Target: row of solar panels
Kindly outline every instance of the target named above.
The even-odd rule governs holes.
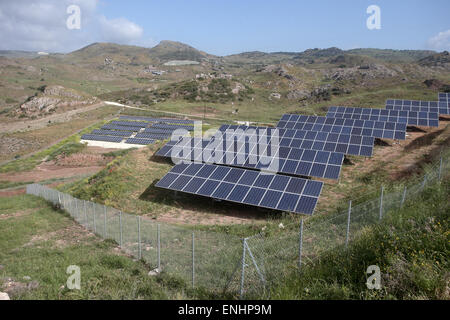
[[[323,186],[323,182],[272,174],[267,174],[255,171],[208,164],[191,163],[175,165],[156,185],[157,187],[224,200],[278,210],[300,213],[312,214],[316,205]]]
[[[132,120],[150,122],[160,123],[175,124],[188,124],[192,125],[194,124],[194,120],[177,119],[165,118],[156,118],[148,117],[132,116],[128,116],[124,115],[119,117],[122,120]]]
[[[126,137],[125,143],[132,144],[139,144],[143,145],[152,144],[157,140],[164,140],[170,137],[173,131],[180,129],[184,129],[189,131],[193,130],[193,125],[194,121],[190,120],[154,118],[127,116],[121,116],[120,120],[112,121],[98,129],[93,130],[90,134],[83,135],[82,139],[86,140],[114,142],[119,143],[123,141]],[[135,134],[133,138],[130,137]]]
[[[145,145],[152,144],[156,141],[153,139],[131,138],[117,136],[101,135],[97,134],[86,134],[82,135],[81,140],[87,140],[96,141],[109,142],[120,143],[125,140],[126,138],[125,143],[130,144],[138,144]]]
[[[184,138],[178,141],[170,141],[158,151],[156,155],[189,162],[177,165],[155,185],[159,187],[230,201],[257,206],[300,213],[313,214],[323,183],[277,174],[265,175],[274,181],[287,181],[278,184],[281,189],[276,192],[271,185],[257,185],[256,179],[242,179],[231,182],[225,182],[220,179],[195,173],[196,169],[205,170],[235,170],[239,167],[244,176],[258,176],[263,174],[251,169],[264,169],[273,171],[273,165],[276,161],[276,172],[283,174],[337,179],[342,165],[344,154],[372,156],[374,138],[406,139],[406,125],[438,126],[439,114],[448,114],[449,94],[439,94],[439,103],[407,100],[388,100],[386,110],[357,108],[331,107],[325,117],[294,115],[283,115],[277,125],[278,130],[270,128],[223,125],[211,140]],[[312,197],[308,193],[302,194],[304,186],[296,188],[288,188],[287,179],[296,179],[320,185]],[[278,139],[276,152],[270,153],[272,138]],[[247,185],[243,182],[249,180],[251,184]],[[258,158],[262,151],[265,156]]]

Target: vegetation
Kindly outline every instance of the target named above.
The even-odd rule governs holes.
[[[367,229],[361,237],[352,242],[347,250],[340,248],[324,254],[316,262],[306,265],[299,274],[293,271],[287,276],[284,282],[273,288],[269,296],[274,299],[449,299],[448,287],[448,271],[450,267],[448,242],[450,225],[450,199],[448,191],[450,187],[450,178],[440,184],[436,184],[426,189],[422,195],[407,204],[403,209],[390,212],[383,223]],[[382,275],[382,290],[371,290],[366,287],[366,268],[372,264],[380,267]]]

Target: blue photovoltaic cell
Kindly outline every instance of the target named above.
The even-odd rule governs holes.
[[[439,93],[438,96],[438,101],[439,113],[442,114],[446,115],[450,115],[450,93]]]
[[[185,137],[179,141],[170,141],[157,152],[156,155],[169,158],[210,163],[223,164],[243,168],[266,169],[271,171],[293,175],[310,176],[331,179],[338,179],[343,161],[344,157],[343,153],[337,153],[330,151],[307,150],[289,147],[280,147],[275,150],[273,155],[267,156],[254,157],[262,147],[268,148],[267,144],[260,144],[252,145],[248,143],[242,143],[236,142],[227,144],[227,140],[221,144],[216,141],[210,141]],[[363,137],[369,139],[363,143],[370,145],[372,142],[371,137]],[[372,149],[368,146],[367,155],[370,156]],[[358,149],[358,153],[364,152],[363,146]],[[271,153],[267,150],[266,154]]]
[[[92,130],[91,134],[98,135],[106,135],[124,137],[130,137],[132,134],[132,132],[124,131],[105,130],[103,130],[99,129],[96,129]]]
[[[261,144],[268,144],[272,141],[278,141],[279,145],[292,148],[310,149],[320,151],[328,151],[354,155],[371,156],[373,150],[374,136],[366,136],[357,146],[349,142],[353,135],[349,134],[326,132],[321,132],[306,130],[300,130],[276,128],[230,125],[222,125],[219,129],[225,140],[231,140],[236,139],[240,141],[247,139],[251,141],[256,140]]]
[[[137,132],[141,130],[142,128],[140,127],[124,126],[109,124],[107,124],[103,126],[102,125],[101,129],[110,130],[128,131],[133,132]]]
[[[123,137],[111,136],[106,136],[91,134],[84,134],[83,136],[82,134],[81,140],[90,140],[97,141],[112,142],[119,143],[124,139]]]
[[[129,138],[124,142],[128,144],[132,144],[147,145],[152,144],[156,141],[151,139],[133,138]]]
[[[165,118],[154,118],[150,117],[132,116],[123,115],[119,117],[122,120],[133,120],[149,122],[154,123],[160,123],[179,124],[194,124],[194,120],[175,119]]]
[[[293,177],[274,175],[259,172],[239,169],[239,181],[231,183],[224,180],[230,172],[231,168],[209,164],[205,164],[185,163],[174,166],[171,171],[164,176],[161,180],[156,183],[157,187],[210,197],[218,199],[278,210],[298,213],[311,214],[313,213],[323,186],[322,182]]]
[[[148,124],[148,123],[136,121],[112,121],[109,123],[113,125],[126,126],[138,127],[142,128],[146,127]]]
[[[337,118],[361,120],[366,120],[390,122],[394,122],[403,123],[409,125],[436,127],[439,125],[439,114],[435,112],[425,112],[405,111],[389,110],[383,109],[363,108],[343,107],[331,106],[326,116],[326,117],[333,118]]]
[[[406,136],[406,124],[402,123],[389,122],[365,120],[334,118],[330,118],[318,116],[313,116],[289,114],[284,114],[276,127],[288,129],[315,131],[326,133],[350,134],[357,136],[369,136],[377,138],[398,139],[404,140]]]
[[[446,115],[450,115],[449,104],[445,101],[427,101],[405,100],[401,100],[391,99],[386,101],[386,109],[391,110],[403,111],[426,112],[431,112]]]

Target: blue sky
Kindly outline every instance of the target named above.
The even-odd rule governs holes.
[[[143,27],[145,36],[156,43],[165,39],[181,41],[207,52],[220,55],[256,50],[263,51],[302,51],[309,48],[322,48],[334,46],[346,49],[358,47],[367,47],[405,49],[429,49],[432,45],[428,42],[432,37],[450,29],[450,0],[391,0],[387,1],[343,0],[290,1],[238,0],[217,1],[213,0],[155,1],[136,0],[132,1],[104,0],[99,3],[98,9],[109,18],[125,17]],[[367,7],[374,4],[381,8],[381,30],[367,30],[366,21],[369,16],[366,12]]]
[[[162,40],[174,40],[189,44],[201,50],[218,55],[224,55],[256,50],[268,52],[281,51],[302,51],[309,48],[324,48],[335,46],[344,49],[362,47],[404,49],[419,49],[450,50],[450,0],[333,0],[297,1],[280,0],[276,1],[258,0],[127,0],[24,0],[0,1],[0,50],[5,49],[64,52],[75,50],[94,42],[112,42],[152,47]],[[365,11],[372,4],[381,8],[381,30],[367,30],[366,21],[369,16]],[[81,29],[70,29],[65,25],[68,18],[67,8],[73,4],[79,5],[81,13]]]

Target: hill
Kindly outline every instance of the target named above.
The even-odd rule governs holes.
[[[200,62],[206,59],[214,58],[214,56],[204,52],[196,49],[186,44],[179,42],[165,40],[162,41],[156,46],[148,50],[148,54],[153,58],[157,58],[161,62],[167,62],[173,60],[187,60]]]

